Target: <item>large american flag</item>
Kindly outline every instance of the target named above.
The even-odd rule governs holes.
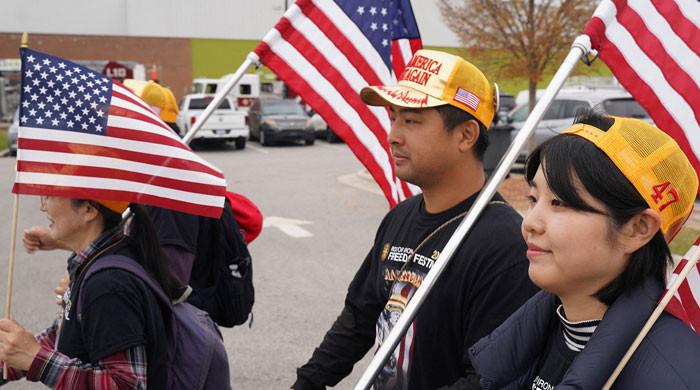
[[[603,0],[597,8],[592,19],[584,31],[590,36],[593,48],[598,50],[600,57],[608,66],[620,82],[649,113],[656,125],[674,138],[685,152],[696,171],[700,173],[700,0]],[[680,318],[700,332],[700,269],[695,265],[667,308],[668,311]],[[677,266],[674,275],[678,274],[687,263],[686,259]]]
[[[21,194],[64,196],[74,198],[116,200],[147,204],[205,216],[218,217],[223,206],[226,185],[222,172],[194,154],[148,106],[122,85],[94,71],[66,60],[29,49],[21,49],[22,70],[20,116],[16,176],[13,192]]]
[[[399,179],[395,175],[387,137],[391,125],[386,108],[366,106],[360,99],[359,92],[363,86],[394,84],[414,52],[421,48],[421,40],[409,0],[299,0],[289,8],[277,25],[266,35],[255,51],[263,63],[273,71],[326,121],[336,134],[342,138],[380,186],[391,206],[419,192],[418,188]]]

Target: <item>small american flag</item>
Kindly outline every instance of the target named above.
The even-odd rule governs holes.
[[[223,206],[226,183],[220,171],[193,153],[148,106],[122,85],[90,69],[51,55],[27,49],[21,49],[22,67],[20,121],[18,140],[17,172],[13,192],[21,194],[64,196],[74,198],[115,200],[154,205],[198,215],[218,217]]]
[[[419,33],[409,0],[298,0],[287,11],[275,27],[265,37],[255,50],[262,62],[274,72],[324,119],[336,134],[342,138],[379,185],[392,207],[399,202],[420,192],[418,188],[396,177],[387,139],[390,123],[387,111],[384,107],[369,107],[360,100],[359,91],[367,85],[393,85],[416,50],[422,47]]]
[[[471,108],[471,109],[476,110],[480,102],[480,98],[471,92],[464,89],[459,86],[453,99],[464,104]]]
[[[608,66],[620,82],[649,113],[657,126],[674,138],[685,153],[697,172],[700,172],[700,83],[700,2],[695,0],[602,0],[584,32],[590,36],[593,48],[598,50],[601,58]],[[695,328],[700,333],[700,268],[696,267],[688,275],[667,310]],[[674,274],[680,273],[680,266]]]
[[[700,263],[697,263],[687,276],[680,286],[667,306],[666,310],[684,322],[692,328],[698,333],[700,333],[700,304],[697,299],[700,295]],[[684,269],[692,255],[700,243],[700,238],[698,238],[692,247],[688,250],[686,254],[676,267],[668,282],[669,286],[674,283],[680,272]]]

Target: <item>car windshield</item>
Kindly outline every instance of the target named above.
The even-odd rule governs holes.
[[[619,99],[610,99],[602,102],[601,104],[603,109],[606,113],[611,115],[638,118],[649,118],[648,114],[641,106],[638,102],[631,98],[621,98]]]
[[[205,109],[208,105],[213,99],[213,97],[208,97],[206,98],[195,98],[190,100],[189,109]],[[221,103],[219,107],[221,109],[230,109],[231,107],[228,99],[224,99]]]
[[[265,102],[262,106],[262,113],[265,115],[302,115],[306,116],[306,114],[301,106],[295,102],[281,101],[277,102]]]
[[[500,98],[500,106],[499,111],[508,111],[512,109],[515,105],[515,99],[513,96],[507,95],[500,95],[499,100]]]
[[[591,107],[588,102],[581,100],[565,99],[557,99],[552,102],[542,118],[543,120],[566,119],[575,117],[579,110]],[[526,120],[529,113],[528,109],[530,104],[525,103],[516,109],[509,115],[513,122],[521,122]]]

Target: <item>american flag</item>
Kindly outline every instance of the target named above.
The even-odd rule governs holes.
[[[391,206],[419,192],[419,188],[398,179],[395,175],[387,137],[391,125],[386,108],[366,106],[360,99],[359,92],[366,85],[393,85],[416,50],[422,47],[420,37],[409,0],[348,0],[344,1],[318,0],[299,0],[289,8],[277,25],[267,34],[255,50],[261,61],[275,73],[325,120],[335,133],[343,139],[380,186]]]
[[[223,206],[226,185],[222,172],[194,154],[148,106],[122,85],[87,68],[54,56],[28,49],[21,49],[22,71],[20,117],[16,177],[13,192],[21,194],[66,196],[71,198],[115,200],[154,205],[203,216],[218,217]]]
[[[593,48],[598,50],[600,57],[608,66],[620,82],[648,112],[658,127],[674,138],[685,152],[696,171],[700,171],[700,2],[696,0],[602,0],[584,32],[590,36]],[[695,267],[689,274],[683,285],[667,308],[670,312],[693,326],[696,332],[700,332],[700,268]],[[678,274],[686,262],[680,262],[673,275]]]
[[[455,100],[464,104],[468,106],[474,110],[476,110],[479,104],[480,100],[476,95],[460,87],[459,87],[456,92],[454,99]]]

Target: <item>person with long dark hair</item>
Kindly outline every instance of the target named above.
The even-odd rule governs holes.
[[[66,306],[61,318],[36,338],[14,320],[0,319],[0,360],[9,367],[10,381],[25,377],[31,381],[39,381],[52,388],[91,389],[141,389],[150,388],[161,389],[167,387],[167,329],[169,325],[157,298],[143,280],[123,269],[113,268],[101,270],[82,283],[82,277],[91,264],[108,255],[122,255],[135,260],[156,280],[166,294],[173,299],[179,296],[178,286],[168,270],[153,227],[147,215],[141,206],[118,201],[74,199],[56,196],[41,196],[41,207],[50,221],[49,234],[55,246],[74,252],[67,261],[71,284],[62,297]],[[132,211],[128,223],[122,222],[122,213],[128,208]]]
[[[497,329],[470,348],[469,353],[483,388],[496,389],[572,389],[597,390],[602,388],[640,331],[662,295],[672,261],[668,243],[677,233],[691,214],[698,189],[698,179],[694,169],[676,142],[656,127],[637,119],[604,116],[588,111],[580,115],[573,126],[535,149],[526,163],[526,177],[530,185],[528,212],[522,223],[522,233],[528,245],[529,277],[543,291],[535,295]],[[700,383],[700,336],[674,316],[664,313],[651,329],[614,384],[614,389],[699,389]]]

